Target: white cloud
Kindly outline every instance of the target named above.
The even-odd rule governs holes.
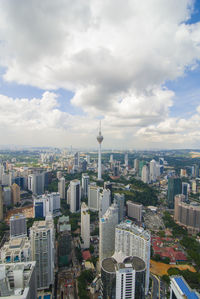
[[[185,23],[190,17],[193,5],[193,0],[151,0],[145,1],[127,0],[126,4],[121,0],[112,0],[108,1],[90,0],[86,1],[80,0],[29,0],[1,0],[0,5],[0,63],[6,70],[4,76],[5,80],[34,86],[49,90],[63,88],[75,92],[71,103],[83,109],[85,116],[75,116],[62,112],[57,105],[56,95],[52,93],[45,93],[41,99],[33,99],[29,101],[25,99],[15,100],[1,97],[0,106],[4,101],[7,106],[2,105],[2,109],[7,109],[7,119],[4,114],[4,110],[0,110],[0,125],[6,124],[17,128],[19,124],[18,117],[24,125],[29,125],[32,129],[55,130],[65,130],[69,128],[74,135],[85,126],[91,133],[95,125],[95,117],[100,116],[104,117],[104,125],[109,138],[114,134],[119,138],[126,138],[132,134],[141,134],[160,140],[158,136],[163,135],[165,139],[171,140],[174,130],[173,126],[179,126],[183,129],[185,121],[170,119],[169,110],[173,103],[174,94],[164,86],[166,80],[173,80],[183,75],[186,69],[194,69],[200,57],[200,23],[190,25]],[[75,137],[69,136],[69,142],[74,141]],[[15,114],[12,108],[12,104],[15,108]],[[83,124],[79,120],[85,119]]]

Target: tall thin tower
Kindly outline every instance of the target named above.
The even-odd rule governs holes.
[[[99,135],[97,136],[97,140],[99,144],[98,155],[98,180],[102,180],[102,176],[101,171],[102,173],[101,164],[101,144],[103,140],[103,136],[101,134],[101,122],[100,120]]]

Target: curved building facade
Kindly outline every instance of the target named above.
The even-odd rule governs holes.
[[[180,194],[175,196],[175,203],[174,220],[177,221],[178,224],[183,225],[188,229],[190,233],[196,233],[200,232],[200,205],[196,202],[191,202],[185,201],[185,196],[184,196]]]
[[[145,262],[141,259],[137,257],[127,257],[121,262],[117,262],[113,256],[112,258],[107,258],[102,261],[101,270],[102,287],[103,295],[103,299],[134,299],[138,298],[142,299],[145,298],[145,276],[146,272],[145,267]]]

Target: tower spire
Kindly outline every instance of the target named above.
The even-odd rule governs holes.
[[[97,136],[97,140],[99,144],[98,155],[98,180],[102,180],[101,173],[101,144],[103,140],[103,137],[101,133],[101,121],[100,119],[99,130],[99,135]]]

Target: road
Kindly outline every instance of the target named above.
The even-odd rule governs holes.
[[[156,275],[150,274],[150,276],[152,280],[152,299],[160,299],[160,280]]]

